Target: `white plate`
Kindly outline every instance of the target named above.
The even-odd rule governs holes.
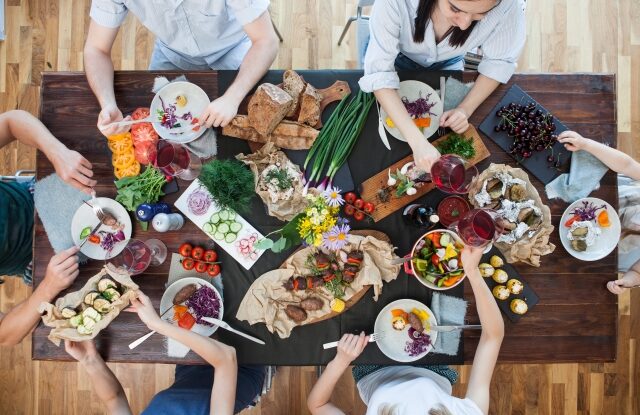
[[[174,104],[178,95],[184,95],[187,100],[185,107],[176,109],[176,114],[181,115],[190,111],[193,117],[200,117],[210,102],[206,93],[198,86],[189,82],[182,81],[180,82],[172,82],[163,87],[153,98],[150,108],[150,114],[155,117],[157,116],[157,111],[162,109],[161,96],[166,106]],[[155,122],[151,124],[160,137],[167,140],[179,143],[187,143],[193,141],[198,138],[205,132],[206,128],[202,127],[196,132],[187,132],[179,134],[171,134],[169,129],[162,127],[159,123]]]
[[[423,134],[427,139],[438,130],[440,118],[443,112],[443,104],[438,94],[428,85],[422,82],[413,80],[401,81],[398,92],[401,98],[405,97],[410,101],[414,101],[420,97],[426,97],[430,92],[429,102],[435,102],[435,106],[430,111],[437,115],[431,117],[430,127],[423,130]],[[385,128],[392,136],[401,141],[407,142],[398,129],[389,127],[385,122],[387,115],[383,108],[380,107],[381,116]]]
[[[616,247],[619,241],[621,233],[621,224],[617,213],[613,207],[607,202],[597,198],[589,197],[578,200],[573,203],[565,210],[560,221],[559,227],[560,239],[566,251],[574,257],[584,261],[593,261],[601,259],[611,253]],[[569,228],[563,225],[571,217],[570,212],[576,207],[581,206],[583,201],[587,201],[597,206],[605,205],[607,210],[611,226],[605,228],[600,226],[601,231],[600,235],[592,246],[588,247],[586,251],[582,252],[575,251],[571,246],[571,242],[567,236]],[[597,226],[597,220],[593,220],[593,224]]]
[[[213,285],[204,279],[193,277],[185,277],[176,281],[167,288],[163,294],[160,305],[160,314],[164,313],[169,308],[173,307],[173,299],[178,292],[185,286],[194,283],[199,287],[203,286],[207,286],[214,290],[219,299],[223,299]],[[196,323],[191,330],[196,333],[208,337],[217,331],[218,325],[208,326]],[[219,313],[217,318],[222,319],[224,311],[224,306],[222,300],[221,300]],[[171,311],[163,318],[171,321]]]
[[[124,228],[125,240],[115,244],[110,254],[98,245],[88,242],[81,247],[81,252],[90,258],[98,260],[103,260],[117,256],[126,246],[131,237],[132,229],[131,219],[127,211],[121,204],[110,198],[98,197],[97,202],[100,207],[108,209],[120,223],[124,224]],[[76,211],[72,220],[71,229],[72,239],[77,247],[84,241],[80,239],[80,234],[83,229],[87,227],[94,228],[99,222],[92,208],[83,203]],[[97,232],[101,230],[112,232],[109,227],[103,225]]]
[[[408,331],[410,326],[408,325],[401,331],[395,330],[392,326],[392,316],[390,310],[398,308],[409,312],[414,308],[426,310],[429,314],[429,324],[433,326],[438,324],[431,310],[425,305],[418,301],[411,299],[401,299],[388,304],[378,315],[375,322],[374,329],[375,333],[385,332],[384,336],[376,342],[379,348],[386,356],[395,361],[400,362],[412,362],[420,359],[427,355],[433,348],[437,338],[438,332],[429,330],[427,333],[431,338],[431,344],[424,353],[418,356],[412,357],[405,351],[406,342],[410,341]]]

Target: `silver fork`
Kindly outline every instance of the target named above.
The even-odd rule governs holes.
[[[440,78],[440,98],[444,108],[445,93],[446,79],[443,75]],[[444,136],[446,132],[446,128],[444,127],[439,127],[438,130],[438,136]]]
[[[379,332],[371,334],[369,337],[369,343],[374,342],[380,340],[386,336],[386,332],[382,331],[384,332]],[[324,350],[337,347],[339,341],[333,341],[335,342],[331,342],[323,344],[323,348],[326,349]]]

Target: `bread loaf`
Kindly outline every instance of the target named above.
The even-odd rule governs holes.
[[[272,142],[278,147],[286,149],[296,150],[309,149],[319,134],[319,131],[311,127],[296,122],[284,120],[280,122],[271,134],[267,136],[259,134],[249,123],[248,116],[242,115],[237,115],[228,125],[223,128],[222,134],[230,137],[234,137],[250,141],[261,143]]]
[[[321,112],[321,105],[322,98],[320,94],[311,84],[307,84],[303,93],[300,99],[300,112],[298,118],[298,122],[313,126],[317,125],[320,120]]]
[[[290,109],[293,104],[293,100],[291,96],[282,89],[272,84],[264,83],[258,87],[248,104],[248,119],[251,126],[260,134],[265,136],[270,134],[283,119]]]
[[[299,74],[292,70],[286,70],[283,75],[283,89],[291,96],[293,100],[293,104],[292,106],[286,115],[286,117],[294,117],[298,112],[300,108],[300,100],[301,96],[304,91],[307,84],[304,80]]]

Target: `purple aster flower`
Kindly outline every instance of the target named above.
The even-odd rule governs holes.
[[[327,232],[323,233],[323,242],[322,246],[327,249],[335,251],[342,249],[346,245],[348,241],[348,235],[350,230],[350,226],[345,224],[337,225],[332,228]]]

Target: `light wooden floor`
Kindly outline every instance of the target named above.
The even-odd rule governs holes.
[[[640,158],[640,0],[538,0],[528,2],[528,40],[518,69],[523,72],[615,72],[618,76],[618,114],[619,148]],[[500,365],[493,375],[491,414],[640,414],[640,354],[638,342],[640,334],[640,290],[621,296],[619,311],[619,345],[617,362],[609,364],[523,365]],[[37,114],[39,103],[39,83],[42,70],[82,70],[82,47],[88,22],[89,0],[5,0],[7,40],[0,43],[0,112],[18,107]],[[91,389],[88,377],[72,363],[32,362],[30,340],[16,347],[0,349],[0,414],[83,414],[104,413]],[[274,20],[285,38],[273,68],[355,68],[355,26],[341,48],[336,44],[346,18],[355,12],[355,0],[271,0]],[[252,414],[304,414],[306,397],[315,380],[315,368],[280,368],[271,393],[263,399],[261,406],[245,413]],[[165,365],[113,364],[112,368],[123,384],[135,413],[140,412],[155,392],[172,384],[173,367]],[[114,53],[114,61],[117,69],[146,69],[153,42],[152,36],[131,17],[121,30]],[[0,175],[34,166],[34,150],[13,144],[0,152]],[[350,376],[346,374],[336,398],[348,414],[365,413]],[[7,311],[31,292],[17,281],[9,281],[0,287],[0,310]],[[459,395],[466,386],[469,367],[461,367],[461,381],[454,391]]]

